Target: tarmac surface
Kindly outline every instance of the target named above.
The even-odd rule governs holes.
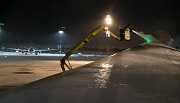
[[[34,81],[62,72],[62,70],[60,67],[60,57],[61,59],[64,54],[41,54],[37,55],[31,54],[25,55],[21,53],[11,52],[2,52],[4,53],[0,53],[0,92],[11,89],[16,88],[25,84],[27,84]],[[80,55],[75,55],[70,58],[70,62],[73,68],[79,67],[80,66],[85,65],[101,58],[103,57],[99,56],[94,55],[94,56],[87,57],[87,55],[79,56]]]
[[[153,43],[146,43],[148,44],[143,44],[136,47],[128,49],[110,56],[78,68],[57,74],[31,83],[15,89],[3,92],[1,92],[0,97],[0,103],[74,103],[113,103],[179,103],[180,101],[180,52],[179,52],[172,48],[161,44]]]

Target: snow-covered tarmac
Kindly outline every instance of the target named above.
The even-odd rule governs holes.
[[[61,67],[60,69],[60,64],[59,59],[65,54],[48,54],[32,55],[25,55],[21,53],[9,52],[1,52],[0,57],[0,92],[5,90],[21,86],[28,83],[44,78],[58,73],[62,72]],[[78,55],[74,55],[71,57],[74,57],[72,61],[71,59],[70,62],[73,68],[74,68],[90,63],[94,61],[93,59],[91,60],[89,60],[90,58],[85,57],[82,59],[79,58]]]

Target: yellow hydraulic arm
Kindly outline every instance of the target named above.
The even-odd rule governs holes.
[[[86,37],[82,40],[74,47],[68,52],[66,54],[60,61],[61,64],[60,64],[63,71],[65,71],[65,69],[64,65],[65,65],[69,68],[67,69],[72,69],[71,65],[70,64],[68,59],[71,54],[72,54],[85,44],[88,43],[91,38],[97,35],[97,33],[101,31],[102,30],[108,31],[107,30],[105,27],[101,26],[98,27],[94,30]],[[113,37],[118,40],[121,40],[121,38],[117,36],[113,33],[109,31],[109,34]],[[66,65],[66,60],[68,60],[69,66],[67,63]]]

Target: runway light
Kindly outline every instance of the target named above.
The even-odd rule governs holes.
[[[78,55],[82,55],[82,53],[78,53]]]

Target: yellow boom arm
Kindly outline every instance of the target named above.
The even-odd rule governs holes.
[[[65,69],[64,65],[65,65],[69,68],[67,69],[72,69],[71,65],[70,64],[68,59],[71,54],[72,54],[85,44],[88,43],[91,38],[97,35],[97,33],[101,31],[101,30],[105,30],[106,31],[105,27],[101,26],[98,27],[94,30],[86,37],[82,40],[74,47],[68,52],[66,54],[60,61],[61,64],[60,64],[63,71],[65,71]],[[116,39],[119,40],[120,40],[122,39],[114,34],[115,33],[110,32],[110,35]],[[68,63],[67,65],[65,61],[68,60],[69,66]]]

